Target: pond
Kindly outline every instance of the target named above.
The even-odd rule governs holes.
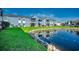
[[[34,33],[34,35],[37,40],[37,41],[41,42],[45,45],[50,44],[55,45],[59,50],[64,51],[78,51],[79,49],[79,31],[69,30],[54,30],[50,31],[46,31]],[[39,38],[39,39],[38,40],[38,38]]]

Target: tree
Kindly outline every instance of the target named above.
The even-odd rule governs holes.
[[[0,10],[0,16],[3,16],[3,11],[1,7]]]
[[[35,23],[31,23],[31,27],[34,27],[35,25]]]
[[[2,29],[4,29],[10,26],[10,23],[5,21],[2,21]]]

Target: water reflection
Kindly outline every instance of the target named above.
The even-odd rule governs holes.
[[[79,50],[79,31],[71,30],[51,30],[53,31],[47,30],[49,31],[41,31],[34,33],[34,35],[37,39],[38,37],[38,40],[36,40],[42,44],[47,47],[48,44],[51,44],[56,46],[60,48],[58,49],[65,50],[69,50],[67,51],[71,50],[69,51],[73,50],[71,51]]]
[[[47,38],[47,39],[51,36],[55,34],[56,30],[52,30],[54,31],[46,31],[35,33],[35,36]]]
[[[75,31],[76,34],[79,35],[79,31]]]

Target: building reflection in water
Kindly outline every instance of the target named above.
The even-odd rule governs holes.
[[[49,31],[50,30],[46,31],[40,32],[35,33],[35,36],[38,37],[43,37],[49,40],[50,37],[55,35],[59,30],[55,30]],[[77,35],[79,35],[79,31],[70,30],[66,30],[67,32],[74,33]]]
[[[42,37],[46,38],[47,39],[54,34],[55,31],[56,33],[56,30],[52,30],[54,31],[46,31],[35,33],[35,36]]]
[[[75,31],[76,35],[79,35],[79,31]]]
[[[67,30],[67,32],[74,33],[77,35],[79,35],[79,31],[75,30],[77,31],[73,30]]]

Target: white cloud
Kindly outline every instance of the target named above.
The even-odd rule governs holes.
[[[7,9],[4,9],[4,12],[11,12]]]
[[[61,18],[55,17],[54,19],[60,22],[65,22],[75,20],[79,19],[79,18],[63,18],[65,17]]]
[[[36,14],[31,14],[30,16],[40,17],[44,18],[45,17],[54,18],[54,14],[46,14],[38,13]]]
[[[43,17],[41,18],[46,17],[47,17],[55,20],[59,22],[65,22],[73,20],[75,20],[79,19],[79,18],[70,18],[72,17],[68,18],[64,17],[61,18],[57,17],[53,14],[46,14],[38,13],[36,14],[31,14],[31,16],[38,17]]]

